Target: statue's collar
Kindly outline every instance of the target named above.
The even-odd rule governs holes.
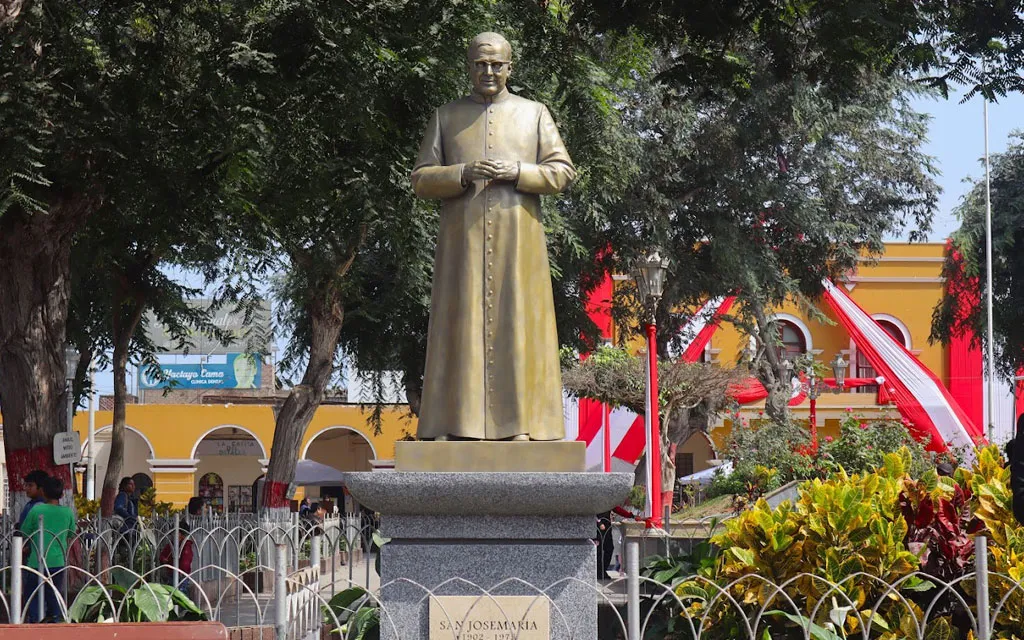
[[[486,97],[474,92],[470,93],[470,98],[474,101],[481,104],[499,103],[508,99],[511,95],[506,88],[499,93],[491,97]]]

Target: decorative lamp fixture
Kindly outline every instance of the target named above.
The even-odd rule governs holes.
[[[65,348],[66,380],[70,385],[75,378],[81,355],[72,345],[68,344]]]
[[[660,250],[653,249],[637,261],[632,274],[644,303],[652,306],[657,304],[663,294],[666,271],[669,265],[669,259],[661,257]]]
[[[842,389],[845,385],[845,381],[846,369],[849,363],[845,361],[841,353],[837,353],[833,360],[830,362],[833,372],[837,389]]]

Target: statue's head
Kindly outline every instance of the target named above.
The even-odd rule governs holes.
[[[502,35],[492,32],[484,32],[474,37],[470,43],[467,52],[468,69],[472,82],[474,92],[485,97],[493,96],[502,92],[505,88],[512,69],[512,56],[511,45]]]

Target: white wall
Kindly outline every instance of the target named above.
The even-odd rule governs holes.
[[[125,445],[121,477],[132,476],[137,473],[144,473],[154,480],[149,464],[147,460],[155,456],[144,439],[139,434],[129,429],[125,429]],[[96,433],[96,492],[98,497],[107,468],[110,452],[111,429],[105,429]],[[87,457],[89,449],[86,449],[83,458]]]
[[[370,461],[374,456],[372,448],[363,436],[352,431],[341,429],[334,429],[321,434],[311,442],[306,452],[305,459],[316,461],[342,471],[372,471]],[[306,494],[314,498],[320,495],[318,487],[311,486],[306,488]]]

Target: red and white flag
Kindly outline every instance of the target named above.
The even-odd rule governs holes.
[[[850,336],[878,374],[885,378],[885,385],[890,392],[911,433],[920,438],[929,437],[928,449],[941,452],[953,448],[963,451],[969,464],[974,458],[974,447],[985,442],[984,434],[978,425],[974,424],[936,376],[857,304],[842,288],[825,279],[825,298]]]

